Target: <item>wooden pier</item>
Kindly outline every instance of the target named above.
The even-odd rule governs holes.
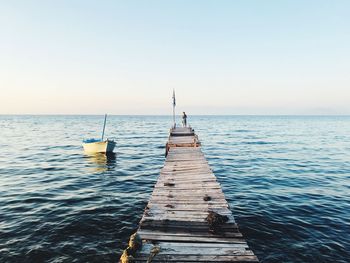
[[[120,260],[122,262],[226,262],[258,262],[257,258],[248,246],[239,230],[218,182],[201,150],[198,138],[191,128],[177,128],[171,130],[167,146],[167,156],[159,177],[139,225],[136,235],[132,236],[128,247],[124,252]]]

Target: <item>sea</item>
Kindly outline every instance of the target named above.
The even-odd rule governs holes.
[[[83,138],[100,138],[103,124],[103,116],[65,116],[1,115],[0,120],[0,263],[15,262],[118,262],[121,252],[127,245],[127,240],[137,227],[165,159],[165,145],[172,122],[172,116],[108,116],[105,137],[116,139],[117,146],[113,155],[85,155],[82,148]],[[311,262],[350,262],[350,116],[188,116],[188,122],[194,128],[202,143],[202,149],[220,183],[237,222],[250,247],[262,262]]]

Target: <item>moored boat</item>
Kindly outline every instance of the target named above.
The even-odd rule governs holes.
[[[83,147],[85,152],[88,153],[110,153],[114,150],[116,143],[115,141],[110,139],[104,140],[104,136],[105,128],[106,124],[107,114],[105,116],[103,130],[101,139],[89,139],[83,140]]]
[[[90,153],[106,153],[113,152],[114,149],[116,144],[115,141],[108,139],[103,141],[98,139],[88,139],[83,141],[83,147],[85,152]]]

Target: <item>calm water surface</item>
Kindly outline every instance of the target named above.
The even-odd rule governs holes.
[[[116,156],[87,156],[82,152],[81,141],[84,137],[98,137],[103,121],[102,116],[0,116],[0,262],[116,262],[129,236],[136,228],[164,161],[164,148],[172,117],[132,116],[109,116],[106,135],[117,140]],[[315,117],[189,116],[189,122],[195,129],[203,143],[203,149],[222,187],[241,230],[251,247],[263,262],[350,262],[350,117]]]

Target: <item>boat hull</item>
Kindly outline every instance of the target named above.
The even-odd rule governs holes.
[[[116,144],[115,142],[110,140],[106,140],[106,141],[97,142],[83,143],[83,147],[85,152],[88,153],[106,153],[113,152],[114,149]]]

